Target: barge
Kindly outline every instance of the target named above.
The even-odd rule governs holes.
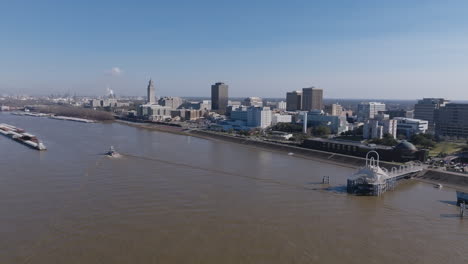
[[[1,125],[0,123],[0,134],[12,139],[27,146],[37,150],[42,151],[47,149],[44,144],[37,139],[37,137],[31,134],[27,133],[22,129],[14,126],[2,123]]]

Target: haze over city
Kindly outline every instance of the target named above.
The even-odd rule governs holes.
[[[466,95],[468,62],[468,20],[466,13],[468,1],[381,1],[377,4],[373,1],[282,1],[82,1],[9,1],[0,3],[0,94],[27,94],[74,93],[84,95],[103,95],[109,86],[119,95],[142,95],[148,79],[152,77],[160,95],[187,96],[209,96],[209,86],[216,81],[227,82],[231,88],[229,96],[238,97],[248,96],[281,97],[288,91],[313,86],[324,88],[326,98],[369,98],[416,99],[423,96],[456,99],[468,99]]]

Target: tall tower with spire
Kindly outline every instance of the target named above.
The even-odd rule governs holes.
[[[155,94],[155,90],[154,83],[152,79],[150,79],[147,88],[147,103],[150,104],[154,104],[156,103]]]

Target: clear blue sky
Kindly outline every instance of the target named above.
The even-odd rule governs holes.
[[[323,88],[327,98],[400,98],[405,99],[435,96],[453,99],[468,99],[468,1],[362,1],[354,0],[332,1],[254,1],[202,1],[84,1],[6,1],[0,0],[0,93],[45,94],[70,91],[79,94],[104,94],[107,85],[118,93],[129,95],[143,95],[149,76],[156,81],[158,95],[191,96],[207,96],[212,82],[223,81],[230,84],[230,96],[282,97],[288,91],[314,85]]]

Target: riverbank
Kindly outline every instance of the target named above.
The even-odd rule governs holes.
[[[311,149],[302,148],[302,147],[283,144],[266,141],[255,140],[243,137],[237,137],[220,133],[201,130],[184,130],[183,128],[157,124],[146,123],[142,123],[120,120],[115,120],[115,122],[135,127],[143,128],[161,132],[171,133],[188,136],[192,136],[209,140],[216,140],[244,145],[247,147],[258,148],[269,151],[277,152],[301,158],[317,160],[322,162],[355,169],[365,165],[365,159],[363,158],[334,153]],[[381,166],[389,168],[397,166],[401,164],[385,162],[381,162]]]
[[[441,184],[447,187],[453,188],[461,191],[468,192],[468,175],[452,172],[431,169],[427,169],[414,178],[419,181],[428,183],[433,184]]]
[[[301,147],[265,141],[255,140],[243,137],[237,137],[210,131],[198,130],[185,130],[181,127],[177,127],[158,124],[140,123],[121,120],[115,120],[115,122],[135,127],[147,129],[162,132],[195,137],[211,140],[234,143],[253,148],[259,148],[265,150],[284,154],[300,158],[314,160],[338,166],[356,169],[365,165],[365,159],[363,158],[311,149],[301,148]],[[428,169],[418,175],[413,179],[431,184],[442,184],[453,189],[468,191],[468,176],[457,173]],[[394,167],[398,167],[402,164],[386,162],[381,162],[380,165],[388,169]]]

